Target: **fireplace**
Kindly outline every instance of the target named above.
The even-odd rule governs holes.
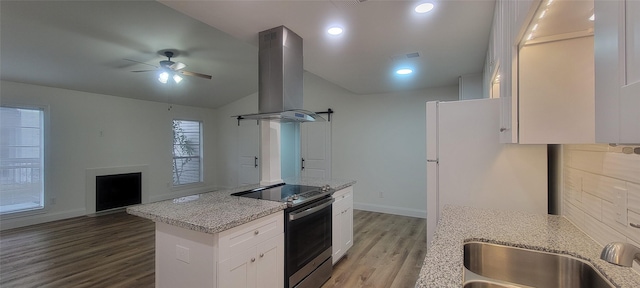
[[[142,173],[138,172],[139,173],[132,173],[109,175],[96,176],[96,212],[123,207],[136,204],[140,204],[142,199]]]
[[[117,204],[120,208],[128,205],[149,203],[149,169],[148,165],[136,165],[134,166],[122,166],[110,167],[90,168],[85,170],[85,214],[89,216],[97,216],[96,212],[103,212],[118,207],[113,204],[108,204],[97,209],[102,204],[98,204],[103,193],[98,191],[100,184],[98,182],[113,180],[116,182],[121,182],[117,180],[124,182],[131,181],[131,178],[138,177],[137,184],[121,184],[125,186],[136,186],[138,190],[121,196],[130,196],[132,194],[139,195],[135,203],[129,203],[129,201],[124,202],[128,204]],[[115,194],[120,194],[123,189],[118,188],[114,189]],[[108,196],[119,196],[121,195],[107,195]],[[113,206],[113,208],[104,208]],[[99,192],[101,196],[97,196]],[[106,201],[111,203],[111,200]],[[123,178],[125,179],[116,179],[118,178]]]

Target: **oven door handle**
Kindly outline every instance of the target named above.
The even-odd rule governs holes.
[[[289,214],[289,219],[290,221],[294,221],[307,216],[316,212],[329,206],[334,202],[334,198],[329,198],[328,200],[324,200],[323,203],[320,204],[311,208],[298,212],[294,212]]]

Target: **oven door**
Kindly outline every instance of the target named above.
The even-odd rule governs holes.
[[[327,259],[331,258],[332,236],[332,204],[334,200],[331,196],[324,199],[302,207],[296,207],[286,214],[286,239],[285,248],[286,276],[285,283],[289,283],[288,287],[293,287],[310,274]]]

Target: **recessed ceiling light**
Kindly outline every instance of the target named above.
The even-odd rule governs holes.
[[[420,13],[425,13],[430,11],[434,8],[434,4],[430,3],[426,2],[428,3],[422,3],[415,7],[415,12]]]
[[[335,26],[337,27],[332,27],[327,30],[327,34],[328,33],[331,35],[339,35],[343,33],[343,29],[340,27]]]
[[[412,70],[407,68],[402,68],[404,69],[399,69],[395,72],[400,75],[404,75],[411,74],[413,71]]]

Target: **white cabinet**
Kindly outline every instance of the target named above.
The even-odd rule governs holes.
[[[640,143],[640,6],[640,2],[632,0],[609,1],[595,0],[595,29],[594,33],[595,49],[595,96],[596,142],[607,143]]]
[[[531,11],[534,1],[530,0],[517,1],[507,0],[498,0],[495,7],[489,48],[485,65],[484,89],[485,93],[490,98],[501,98],[501,112],[499,132],[501,143],[518,143],[518,104],[517,91],[518,43],[524,33],[528,21],[533,13]]]
[[[156,287],[252,287],[279,288],[284,286],[284,215],[282,211],[215,234],[209,234],[158,222],[156,224]]]
[[[224,231],[219,234],[219,257],[220,263],[218,267],[219,279],[218,287],[284,287],[284,226],[283,211]]]
[[[518,113],[519,123],[518,144],[584,144],[595,143],[594,95],[594,68],[593,35],[585,36],[560,39],[555,38],[551,41],[523,46],[520,50],[519,57],[519,93],[518,97],[519,107]]]
[[[279,235],[235,255],[219,263],[219,283],[218,287],[236,287],[240,288],[249,287],[283,287],[284,276],[283,265],[284,233]]]
[[[332,225],[332,250],[333,264],[340,260],[353,245],[353,187],[351,186],[338,191],[333,194],[335,201],[332,206],[333,212]]]

